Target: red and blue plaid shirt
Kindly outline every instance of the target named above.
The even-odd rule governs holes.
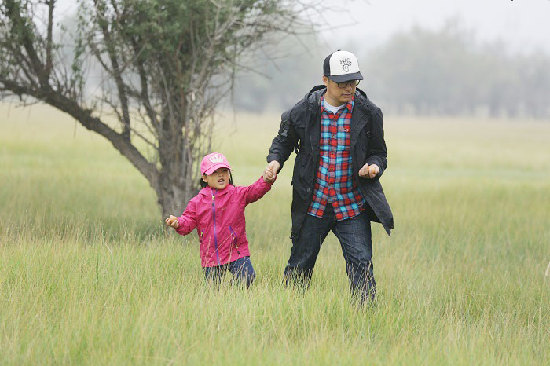
[[[321,99],[321,127],[320,150],[320,164],[317,172],[315,188],[313,194],[313,199],[308,210],[308,214],[317,217],[323,217],[327,204],[331,204],[335,213],[336,219],[339,221],[357,216],[364,210],[365,201],[352,177],[351,144],[351,119],[354,100],[348,103],[335,114],[325,109],[324,95]]]

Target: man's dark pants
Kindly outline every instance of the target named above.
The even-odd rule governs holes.
[[[372,236],[370,222],[365,211],[353,218],[337,221],[330,203],[321,219],[307,214],[298,237],[293,236],[291,254],[284,272],[285,284],[295,283],[307,287],[312,276],[315,263],[322,244],[331,229],[340,242],[346,264],[346,272],[348,276],[352,295],[363,303],[368,299],[374,300],[376,292],[376,284],[373,273],[372,256]]]

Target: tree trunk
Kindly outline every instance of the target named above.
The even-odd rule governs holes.
[[[198,191],[198,184],[191,184],[191,178],[183,179],[177,176],[166,174],[161,174],[158,187],[155,189],[157,196],[158,203],[161,209],[163,218],[170,216],[168,215],[180,216],[187,205],[190,199],[196,195]],[[191,176],[191,170],[187,173]],[[187,184],[181,184],[183,180]]]
[[[162,121],[161,133],[163,138],[159,139],[159,156],[160,168],[158,171],[158,183],[154,188],[156,192],[158,201],[163,217],[168,217],[169,215],[180,216],[190,199],[198,192],[198,182],[194,182],[193,161],[191,157],[182,153],[185,151],[186,141],[184,137],[181,133],[181,125],[179,121],[184,120],[184,116],[179,115],[175,118],[171,118],[167,115]]]

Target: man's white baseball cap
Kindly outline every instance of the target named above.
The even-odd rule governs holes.
[[[345,82],[353,80],[364,80],[359,69],[357,58],[353,53],[346,51],[339,50],[325,57],[323,68],[324,68],[324,76],[326,76],[334,82]]]

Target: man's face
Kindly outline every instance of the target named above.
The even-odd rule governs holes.
[[[222,189],[226,187],[229,183],[230,176],[229,169],[225,168],[220,168],[209,175],[203,175],[203,180],[211,187],[217,189]]]
[[[327,90],[325,94],[325,98],[329,104],[335,106],[339,106],[347,103],[351,101],[355,92],[357,84],[357,80],[352,80],[348,82],[344,83],[337,83],[331,80],[327,76],[323,76],[323,83],[327,86]]]

